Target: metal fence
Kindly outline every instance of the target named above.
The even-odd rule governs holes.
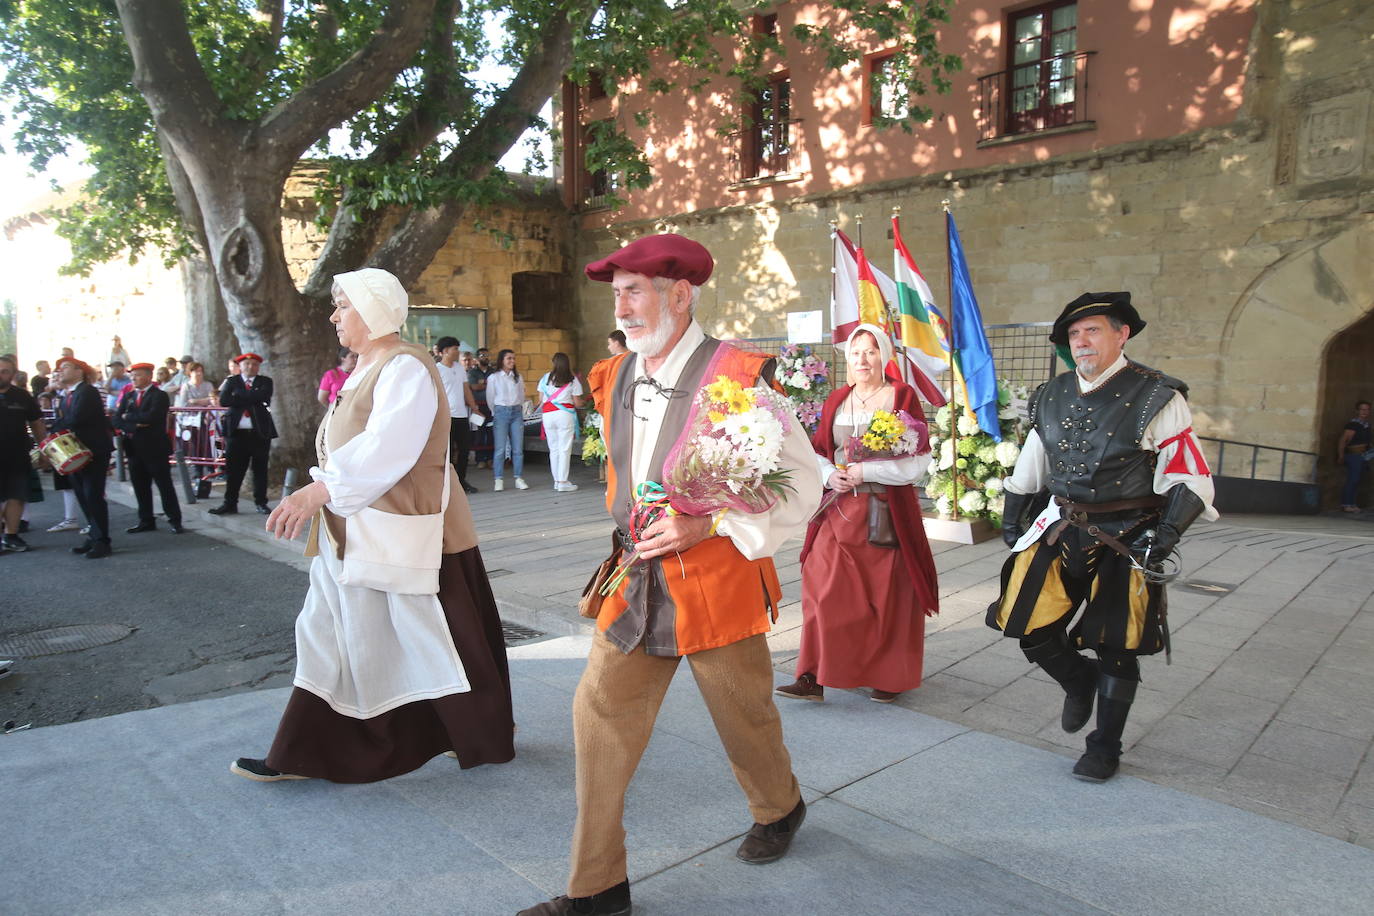
[[[1319,457],[1316,453],[1239,441],[1198,436],[1202,449],[1214,476],[1308,484],[1316,482]]]
[[[1057,354],[1047,338],[1053,322],[987,325],[985,328],[999,379],[1004,379],[1013,384],[1024,384],[1033,389],[1067,367],[1056,364]],[[827,343],[808,344],[830,362],[833,386],[847,385],[847,366],[845,360]],[[746,342],[765,352],[776,352],[788,343],[785,337],[748,338]],[[948,372],[941,374],[941,383],[948,385]]]

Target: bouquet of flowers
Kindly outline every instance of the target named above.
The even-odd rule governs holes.
[[[1029,393],[1026,385],[1013,386],[1005,380],[998,380],[998,413],[1002,442],[997,442],[979,427],[976,420],[963,411],[953,415],[949,404],[936,410],[931,430],[931,444],[936,453],[925,488],[927,495],[934,499],[937,512],[942,518],[950,518],[956,505],[961,516],[968,518],[985,518],[1000,528],[1004,502],[1002,482],[1012,472],[1026,434],[1026,410]],[[957,430],[957,446],[954,434]]]
[[[793,404],[800,420],[809,433],[814,433],[826,398],[830,389],[830,368],[827,362],[813,351],[810,346],[792,344],[780,347],[775,378]]]
[[[581,456],[585,465],[605,461],[607,454],[604,439],[602,435],[602,418],[596,410],[589,410],[582,426],[583,444]]]
[[[680,514],[702,516],[732,510],[750,513],[765,512],[793,490],[789,471],[780,467],[784,439],[795,422],[790,401],[775,392],[761,388],[746,388],[723,374],[700,390],[685,429],[666,459],[663,485],[650,482],[637,486],[633,495],[626,557],[601,589],[604,596],[612,594],[641,558],[634,548],[650,525],[662,518]]]
[[[861,461],[890,460],[913,455],[921,455],[929,452],[929,441],[927,424],[912,417],[908,412],[899,409],[895,411],[876,410],[865,431],[850,437],[844,448],[844,464],[838,465],[840,469]],[[825,511],[842,494],[832,490],[822,502],[817,515]]]

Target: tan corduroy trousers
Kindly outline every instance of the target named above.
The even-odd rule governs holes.
[[[574,834],[568,895],[587,897],[617,884],[628,877],[623,819],[625,794],[652,733],[653,723],[681,658],[646,655],[641,646],[627,656],[601,635],[594,639],[587,664],[575,695],[573,716],[576,753],[576,791],[578,813]],[[746,796],[754,822],[768,824],[784,818],[801,798],[783,740],[780,718],[772,696],[774,682],[768,645],[763,634],[733,644],[688,655],[687,659],[739,783]]]

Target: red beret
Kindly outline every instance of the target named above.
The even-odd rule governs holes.
[[[85,373],[89,373],[94,370],[90,365],[81,360],[74,357],[69,357],[65,356],[60,358],[54,363],[54,367],[60,370],[65,363],[73,363]]]
[[[129,371],[142,370],[155,371],[155,368],[153,364],[146,362],[139,362],[141,363],[136,363],[129,366]]]
[[[711,277],[714,262],[708,250],[699,243],[677,234],[667,233],[640,238],[607,257],[588,265],[585,269],[586,276],[594,281],[608,282],[612,280],[615,270],[619,269],[652,277],[661,277],[675,280],[683,279],[695,286],[702,286]]]
[[[248,352],[239,355],[233,358],[233,362],[237,364],[245,360],[254,360],[260,362],[260,363],[264,361],[262,357],[252,352]]]

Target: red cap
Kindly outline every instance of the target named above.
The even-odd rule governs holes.
[[[675,280],[683,279],[695,286],[702,286],[711,277],[714,262],[708,250],[699,243],[677,234],[667,233],[640,238],[607,257],[588,265],[585,269],[586,276],[594,281],[607,282],[612,281],[615,270],[619,269],[652,277],[661,277]]]
[[[70,357],[64,356],[55,361],[54,368],[60,370],[65,363],[72,363],[79,367],[83,372],[88,374],[93,371],[92,367],[83,361],[74,357]]]
[[[129,371],[142,370],[155,371],[155,368],[153,364],[146,362],[134,363],[128,367]]]
[[[260,362],[260,363],[264,361],[262,357],[252,352],[248,352],[239,355],[233,358],[233,362],[237,364],[245,360],[251,359]]]

